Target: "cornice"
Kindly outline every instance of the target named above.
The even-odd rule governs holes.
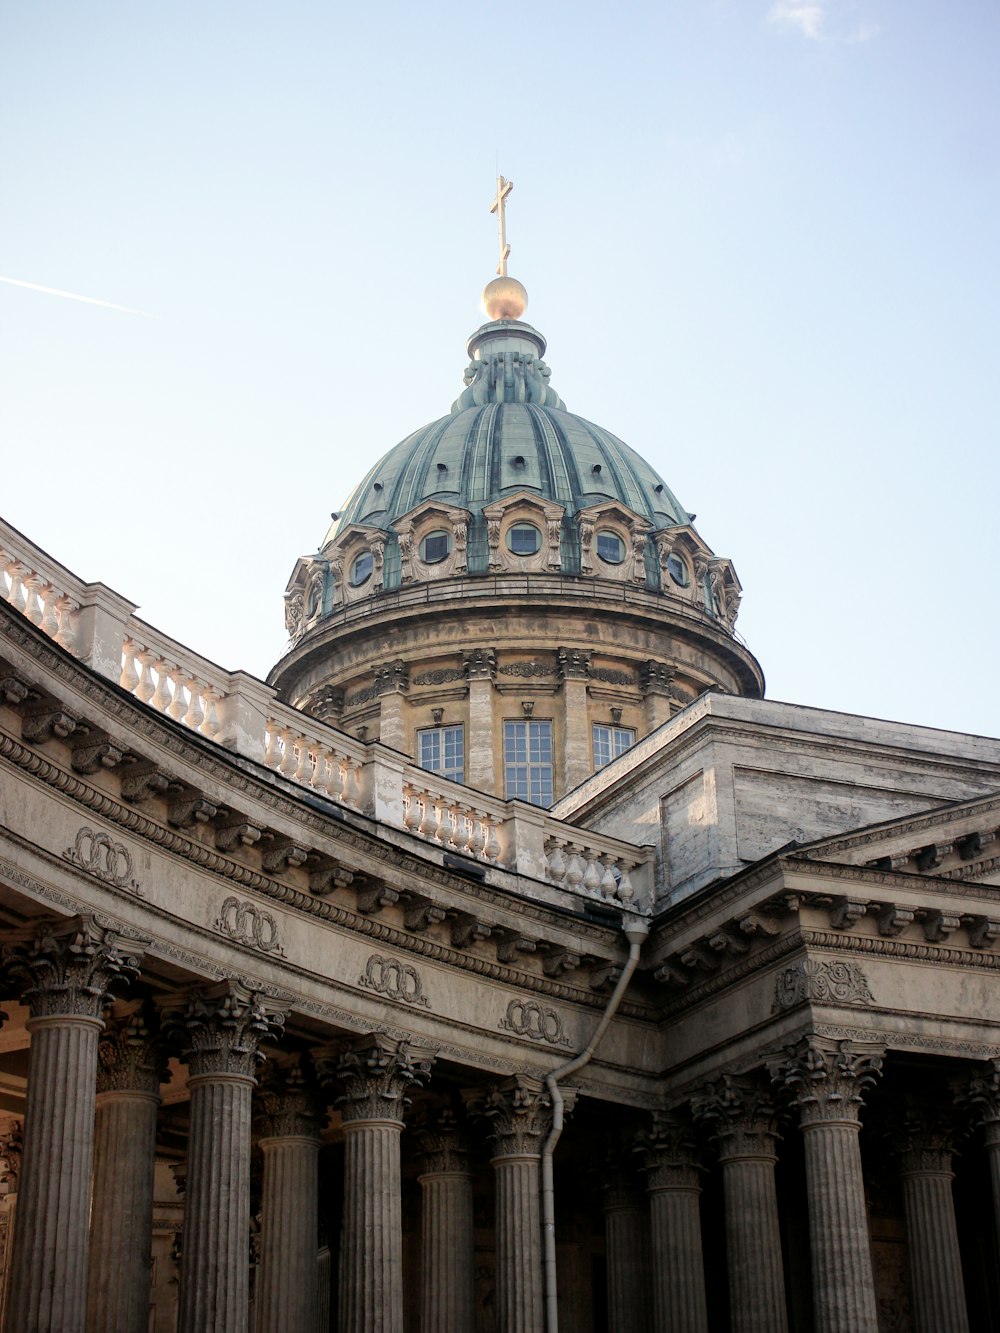
[[[316,898],[208,848],[124,805],[5,734],[0,732],[0,757],[83,807],[163,851],[198,866],[207,873],[263,895],[297,911],[393,948],[507,985],[591,1009],[601,1009],[606,1002],[605,996],[470,954],[353,911],[327,899]],[[639,1019],[652,1017],[646,1008],[627,1001],[620,1012]],[[128,898],[133,896],[113,885],[102,881],[103,890]]]

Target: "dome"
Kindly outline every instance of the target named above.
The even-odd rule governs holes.
[[[562,506],[567,519],[601,502],[617,502],[646,521],[653,531],[690,523],[692,519],[657,472],[626,444],[608,430],[570,412],[548,382],[550,371],[542,359],[546,343],[541,334],[529,325],[514,320],[491,322],[471,336],[468,346],[472,359],[465,375],[467,387],[453,405],[450,414],[418,429],[381,458],[352,492],[324,538],[324,548],[354,524],[390,531],[398,520],[431,499],[471,513],[469,573],[477,572],[477,553],[485,562],[485,545],[477,552],[474,536],[484,508],[516,492],[527,492]],[[571,550],[564,571],[574,572]]]

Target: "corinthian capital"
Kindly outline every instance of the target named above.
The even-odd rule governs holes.
[[[349,1039],[314,1051],[314,1060],[322,1082],[333,1084],[337,1091],[334,1100],[345,1122],[365,1120],[389,1120],[402,1122],[411,1091],[429,1078],[435,1054],[431,1049],[375,1032],[360,1039]]]
[[[261,1138],[317,1137],[324,1117],[313,1073],[306,1057],[299,1053],[272,1056],[266,1063],[259,1078],[255,1102],[255,1127]]]
[[[542,1140],[551,1127],[551,1101],[543,1080],[519,1074],[494,1084],[487,1089],[465,1093],[470,1113],[487,1121],[497,1157],[520,1156],[537,1156],[541,1153]],[[573,1104],[564,1091],[564,1099],[568,1110]]]
[[[859,1122],[865,1092],[876,1082],[881,1070],[884,1051],[878,1047],[856,1045],[849,1041],[834,1041],[816,1038],[804,1038],[801,1042],[787,1050],[785,1058],[776,1062],[773,1075],[776,1086],[783,1087],[799,1110],[801,1127],[826,1122]]]
[[[157,1094],[161,1084],[169,1079],[166,1042],[160,1030],[159,1019],[151,1004],[144,1000],[114,1001],[105,1018],[105,1030],[101,1036],[98,1051],[97,1092],[128,1091]]]
[[[115,933],[97,925],[93,915],[80,915],[70,918],[49,918],[11,933],[0,955],[0,965],[8,993],[19,993],[33,1017],[72,1016],[99,1018],[114,986],[124,986],[138,974],[143,951],[130,940],[125,953],[124,943]]]
[[[771,1154],[778,1134],[778,1114],[773,1091],[762,1078],[751,1076],[736,1076],[727,1074],[708,1083],[691,1098],[691,1105],[694,1118],[707,1128],[717,1143],[722,1161],[735,1156]]]
[[[258,1049],[261,1041],[271,1032],[279,1032],[284,1022],[284,1012],[273,1001],[233,980],[225,979],[216,983],[194,989],[171,1004],[164,1012],[166,1026],[181,1048],[192,1077],[221,1074],[252,1078],[257,1065],[265,1058]]]
[[[653,1112],[648,1126],[639,1136],[637,1145],[642,1153],[650,1190],[676,1188],[699,1188],[701,1165],[701,1154],[690,1118],[680,1110]]]
[[[422,1156],[423,1171],[428,1174],[451,1172],[464,1172],[468,1170],[468,1146],[466,1125],[449,1105],[418,1107],[419,1114],[415,1115],[414,1134]]]

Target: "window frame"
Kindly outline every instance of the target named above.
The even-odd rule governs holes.
[[[552,719],[503,719],[503,755],[505,800],[518,799],[541,808],[548,808],[553,804],[555,772],[553,724]],[[523,737],[523,745],[517,749],[517,737]]]
[[[443,779],[456,782],[465,785],[465,743],[463,723],[452,723],[416,729],[416,760],[418,767]],[[437,740],[437,758],[442,761],[438,766],[432,766],[424,761],[424,738]],[[450,765],[447,762],[447,733],[458,736],[458,760]]]

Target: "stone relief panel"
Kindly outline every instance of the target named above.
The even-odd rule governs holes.
[[[373,953],[368,959],[365,970],[357,980],[360,985],[397,1002],[429,1008],[429,999],[423,992],[423,984],[420,975],[414,967],[397,959]]]
[[[108,834],[94,830],[88,826],[83,826],[76,835],[73,846],[65,850],[63,855],[66,860],[97,879],[114,887],[124,889],[139,896],[144,896],[138,880],[134,877],[132,855],[122,842],[114,841]]]
[[[271,914],[251,901],[242,901],[231,895],[224,902],[214,925],[215,930],[236,942],[264,953],[284,957],[284,950],[278,939],[277,923]]]
[[[805,1002],[867,1006],[875,1003],[866,975],[857,964],[832,960],[804,959],[783,969],[776,979],[775,996],[772,1012],[779,1012]]]
[[[498,1025],[501,1029],[534,1041],[560,1047],[571,1048],[571,1042],[564,1032],[561,1018],[555,1010],[530,999],[515,998],[509,1002],[505,1015]]]

